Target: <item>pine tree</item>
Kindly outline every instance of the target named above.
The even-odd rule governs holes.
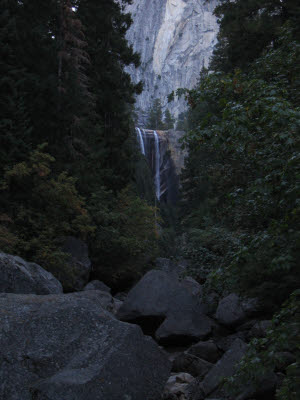
[[[10,0],[2,0],[0,3],[0,95],[0,108],[1,112],[0,127],[0,171],[6,166],[11,165],[15,162],[22,159],[28,152],[30,148],[30,138],[31,130],[24,102],[24,93],[22,93],[22,81],[26,74],[17,59],[16,52],[16,48],[20,45],[14,16],[17,6],[17,2]]]
[[[100,176],[106,187],[118,190],[127,185],[131,178],[134,170],[134,154],[131,142],[131,131],[133,127],[131,114],[135,100],[135,94],[140,93],[142,88],[141,84],[132,84],[129,74],[124,71],[125,66],[130,64],[139,65],[139,56],[127,42],[125,35],[132,21],[130,15],[122,13],[120,5],[112,0],[101,2],[94,0],[87,1],[81,0],[77,1],[77,15],[85,27],[86,40],[88,44],[87,51],[90,56],[90,64],[88,72],[93,94],[96,99],[96,105],[94,111],[94,121],[87,139],[88,145],[92,150],[89,156],[90,165],[89,169],[90,179],[86,171],[82,171],[85,175],[84,182],[99,181]]]
[[[155,99],[152,106],[150,110],[148,122],[148,128],[150,129],[159,130],[163,130],[164,128],[164,124],[162,120],[163,116],[161,103],[160,99]]]
[[[278,38],[280,33],[280,27],[289,20],[293,29],[294,36],[299,38],[300,6],[298,0],[238,0],[233,2],[230,0],[222,0],[220,5],[215,9],[215,13],[220,21],[220,29],[218,37],[218,43],[215,49],[211,65],[212,70],[220,70],[227,72],[239,67],[244,69],[267,48],[276,47]]]
[[[174,129],[174,125],[175,121],[172,115],[169,110],[170,109],[166,109],[164,118],[164,122],[165,128],[166,130],[173,129]]]
[[[58,114],[60,122],[59,126],[63,139],[67,146],[67,150],[73,159],[81,156],[80,152],[76,150],[75,142],[88,133],[84,130],[85,121],[90,115],[94,107],[93,98],[89,86],[89,80],[87,74],[87,68],[90,63],[90,59],[86,50],[87,44],[85,37],[83,25],[73,9],[72,4],[70,0],[61,0],[60,5],[59,32],[58,41],[59,46],[58,59]]]

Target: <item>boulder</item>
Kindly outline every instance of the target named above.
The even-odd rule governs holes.
[[[111,289],[106,285],[102,282],[98,280],[94,280],[90,282],[83,288],[84,291],[89,290],[99,290],[101,291],[110,293],[111,291]]]
[[[219,339],[215,342],[219,350],[223,351],[224,352],[228,351],[232,346],[236,339],[239,339],[243,341],[246,341],[246,333],[242,332],[238,332],[233,334],[232,334]]]
[[[55,294],[63,293],[62,284],[50,273],[37,264],[24,261],[22,258],[4,253],[0,253],[0,292],[20,294],[36,294],[40,295]]]
[[[120,292],[114,295],[115,300],[116,299],[123,302],[126,298],[127,297],[127,293],[125,292]]]
[[[154,341],[149,337],[145,337],[138,326],[120,322],[102,308],[98,291],[87,291],[78,293],[42,296],[30,295],[0,294],[1,317],[0,322],[0,398],[7,400],[62,400],[115,400],[126,399],[143,400],[148,399],[159,400],[170,372],[170,363]]]
[[[108,311],[114,315],[116,315],[122,303],[118,300],[112,297],[110,293],[98,290],[96,291],[91,291],[97,293],[97,297],[99,302],[104,310]],[[88,292],[86,289],[85,292]]]
[[[172,372],[186,372],[193,376],[202,378],[206,375],[213,365],[210,363],[194,355],[185,352],[180,354],[174,359],[172,367]]]
[[[216,345],[213,341],[202,341],[190,347],[187,351],[188,354],[191,354],[198,357],[211,363],[216,363],[221,356],[221,354]]]
[[[191,294],[195,296],[202,297],[203,292],[203,288],[202,287],[196,280],[189,276],[187,276],[181,281],[183,286],[187,288],[191,293]]]
[[[159,270],[152,270],[145,275],[129,293],[118,313],[118,317],[124,321],[140,324],[146,334],[155,335],[156,339],[162,343],[183,344],[183,342],[189,342],[203,339],[210,334],[212,327],[212,322],[203,312],[202,306],[198,299],[194,296],[181,284],[176,276]]]
[[[62,283],[65,290],[69,292],[82,290],[87,283],[88,283],[91,270],[91,262],[89,258],[88,250],[88,246],[81,240],[71,236],[61,239],[61,250],[69,256],[67,263],[67,267],[66,272],[62,275],[60,279]]]
[[[226,297],[222,299],[219,303],[216,313],[216,318],[218,322],[226,326],[234,327],[243,323],[247,318],[255,313],[257,309],[257,303],[256,299],[249,299],[243,300],[237,295],[233,293]]]
[[[220,386],[224,378],[230,377],[235,373],[237,369],[237,365],[241,360],[245,353],[247,348],[247,346],[244,342],[239,339],[236,339],[232,346],[214,366],[210,370],[203,380],[197,378],[195,382],[191,385],[189,389],[190,395],[189,400],[203,400]]]
[[[180,373],[176,374],[172,374],[168,380],[163,394],[163,400],[186,400],[187,398],[187,390],[189,385],[194,379],[190,374],[186,373]]]

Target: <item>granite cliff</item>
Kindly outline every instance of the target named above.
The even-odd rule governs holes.
[[[178,88],[192,88],[196,83],[202,66],[207,66],[215,44],[218,29],[217,20],[212,13],[219,0],[208,1],[204,0],[135,0],[126,10],[131,13],[134,22],[128,32],[127,38],[134,48],[141,56],[141,66],[137,69],[133,68],[128,69],[134,81],[144,80],[144,91],[137,99],[136,105],[139,110],[139,116],[143,116],[143,111],[148,111],[155,98],[160,98],[164,109],[167,105],[167,96],[174,90]],[[184,109],[185,103],[182,98],[171,103],[169,107],[176,116]]]

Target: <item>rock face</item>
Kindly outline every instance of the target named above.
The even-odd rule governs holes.
[[[96,290],[64,295],[51,295],[45,296],[4,294],[0,294],[0,398],[7,400],[55,400],[59,399],[70,400],[134,400],[159,400],[170,371],[170,363],[152,339],[143,335],[140,327],[116,321],[108,312],[103,310]]]
[[[198,357],[211,363],[215,363],[220,357],[220,353],[217,347],[213,341],[207,341],[203,342],[199,342],[188,349],[187,352],[188,353]]]
[[[128,40],[141,55],[141,66],[136,70],[133,66],[129,71],[135,82],[144,80],[144,91],[137,99],[137,107],[142,110],[149,110],[154,98],[160,98],[165,108],[167,104],[167,96],[174,90],[178,88],[191,88],[195,85],[202,67],[207,66],[215,44],[218,30],[217,18],[212,13],[218,2],[214,0],[207,2],[203,0],[134,0],[132,5],[127,7],[127,11],[131,12],[134,21],[127,35]],[[184,109],[184,101],[181,99],[167,105],[176,116]]]
[[[185,133],[181,131],[170,130],[166,131],[155,131],[147,129],[141,129],[137,128],[138,141],[142,141],[142,150],[148,163],[155,186],[159,183],[154,181],[157,174],[157,169],[159,166],[159,182],[160,200],[168,203],[175,204],[178,198],[179,181],[179,177],[181,170],[184,166],[184,162],[187,152],[181,149],[181,145],[179,141]],[[156,138],[157,136],[159,144],[157,149],[156,142]]]
[[[36,294],[41,295],[62,293],[63,289],[61,283],[50,273],[45,270],[37,264],[24,261],[22,258],[10,255],[4,253],[0,253],[0,292],[23,294]]]
[[[202,378],[206,375],[213,365],[210,363],[198,357],[185,352],[178,355],[173,362],[172,371],[177,372],[187,372],[193,376]]]
[[[257,307],[257,303],[255,299],[250,299],[244,300],[240,299],[237,295],[233,293],[228,296],[220,301],[216,313],[217,321],[226,326],[236,326],[244,322],[248,316],[254,315]]]
[[[170,378],[169,378],[165,387],[164,395],[163,396],[163,400],[184,400],[186,399],[188,394],[187,390],[189,385],[194,379],[190,374],[180,372],[182,373],[176,374],[172,374]]]
[[[212,323],[210,319],[203,314],[202,307],[197,298],[190,293],[178,280],[176,276],[163,271],[153,270],[147,273],[129,293],[118,313],[118,317],[122,320],[140,324],[143,328],[145,333],[150,334],[155,334],[156,339],[161,342],[166,342],[181,343],[205,338],[211,331],[212,327]]]
[[[111,291],[111,289],[106,285],[103,282],[96,280],[89,282],[84,288],[83,290],[98,290],[110,293]]]
[[[247,346],[244,342],[239,339],[236,339],[232,346],[223,356],[217,363],[214,367],[212,367],[202,382],[201,380],[197,380],[190,389],[191,394],[190,395],[189,400],[203,400],[207,396],[217,389],[222,382],[224,378],[232,376],[235,372],[238,364],[246,352]]]

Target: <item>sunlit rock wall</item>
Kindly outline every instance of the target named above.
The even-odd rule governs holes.
[[[129,71],[134,81],[144,80],[144,91],[137,99],[137,107],[140,111],[138,115],[143,116],[143,111],[148,111],[155,98],[160,98],[165,109],[167,105],[167,96],[174,90],[178,88],[192,88],[196,84],[201,68],[208,65],[216,40],[218,25],[213,11],[219,0],[133,0],[133,4],[127,7],[127,11],[131,12],[134,23],[128,31],[127,39],[133,44],[134,49],[141,54],[141,66],[137,69],[130,67]],[[171,111],[177,116],[185,107],[185,102],[182,98],[168,105]]]

